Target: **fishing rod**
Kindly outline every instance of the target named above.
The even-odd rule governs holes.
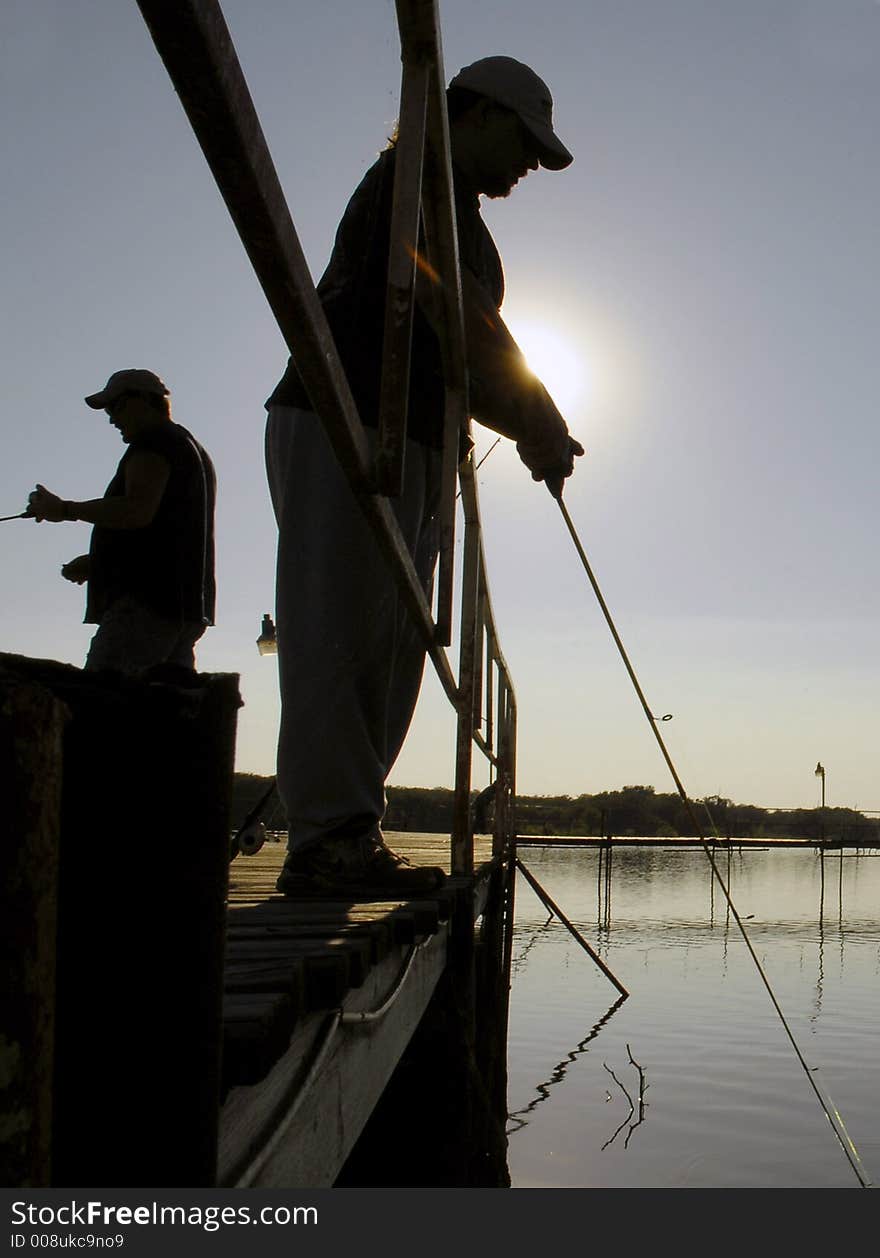
[[[0,517],[0,522],[17,519],[29,518],[33,518],[29,510],[24,511],[24,512],[13,515],[9,515],[4,517]]]
[[[729,892],[727,885],[716,863],[690,800],[660,732],[659,723],[652,713],[599,586],[562,496],[562,481],[552,484],[547,481],[548,490],[557,502],[562,516],[655,738],[697,835],[743,939],[795,1053],[833,1131],[862,1187],[872,1186],[858,1153],[847,1131],[839,1111],[831,1099],[823,1096],[792,1032]]]

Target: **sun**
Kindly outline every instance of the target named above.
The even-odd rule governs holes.
[[[591,376],[589,364],[567,335],[547,321],[517,319],[509,324],[511,332],[522,350],[530,368],[546,387],[563,416],[581,409],[589,399]]]

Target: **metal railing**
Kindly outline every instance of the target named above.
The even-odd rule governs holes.
[[[302,249],[218,0],[136,0],[203,151],[311,401],[392,572],[457,718],[454,819],[451,840],[451,872],[462,875],[473,871],[473,833],[470,802],[473,746],[488,758],[496,783],[493,851],[500,853],[514,839],[516,700],[499,644],[487,584],[474,470],[470,453],[459,463],[462,433],[469,434],[468,391],[462,298],[439,20],[436,0],[396,0],[402,63],[401,99],[394,182],[378,442],[374,461]],[[441,524],[435,619],[388,500],[402,491],[409,377],[409,355],[419,248],[438,280],[433,287],[445,382]],[[460,485],[464,522],[458,676],[454,673],[445,649],[452,641],[457,480]]]

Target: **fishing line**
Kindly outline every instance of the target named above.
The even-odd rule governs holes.
[[[502,437],[498,437],[493,444],[477,463],[474,470],[477,471],[482,465],[500,442]]]
[[[478,470],[500,442],[502,438],[498,437],[493,444],[476,464],[474,468],[474,473]],[[456,495],[456,502],[461,496],[461,490],[459,490]]]
[[[795,1053],[833,1131],[862,1187],[870,1187],[871,1183],[839,1112],[829,1097],[826,1101],[800,1049],[731,897],[727,886],[715,861],[691,802],[673,762],[628,656],[600,589],[561,494],[561,488],[559,494],[551,493],[558,503],[562,515],[639,700],[684,805],[730,910]]]

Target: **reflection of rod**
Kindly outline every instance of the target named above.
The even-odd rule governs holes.
[[[623,996],[629,996],[628,992],[605,964],[594,950],[565,916],[541,885],[517,857],[515,866],[524,876],[532,888],[549,910],[554,913],[571,934]]]
[[[539,936],[545,931],[552,921],[554,916],[551,912],[546,922],[536,928],[518,956],[512,962],[512,972],[519,973],[523,967],[528,954],[537,942]]]
[[[546,1082],[535,1085],[536,1096],[524,1108],[510,1113],[507,1118],[518,1123],[508,1134],[513,1134],[528,1124],[525,1116],[533,1111],[538,1105],[549,1098],[551,1088],[562,1081],[570,1064],[574,1063],[578,1056],[587,1051],[587,1045],[596,1038],[599,1032],[621,1005],[626,997],[621,995],[591,1030],[585,1038],[579,1042],[575,1049],[568,1052],[566,1057],[554,1067],[551,1077]]]

